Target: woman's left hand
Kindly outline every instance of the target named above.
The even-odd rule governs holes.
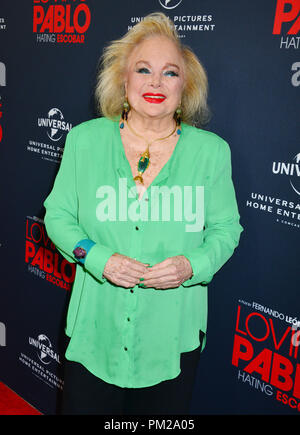
[[[174,288],[178,287],[185,281],[191,277],[193,272],[191,265],[188,259],[182,255],[170,257],[159,263],[158,263],[151,267],[149,267],[147,272],[140,278],[145,278],[139,282],[147,287],[150,287],[160,289]]]

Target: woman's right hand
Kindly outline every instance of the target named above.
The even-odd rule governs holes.
[[[104,267],[103,276],[110,281],[118,286],[129,288],[133,287],[140,282],[140,279],[147,270],[147,266],[150,264],[145,264],[138,261],[134,259],[118,253],[115,253],[109,258]]]

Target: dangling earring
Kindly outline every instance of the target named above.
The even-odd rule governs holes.
[[[128,118],[128,113],[130,109],[130,106],[127,100],[128,99],[126,99],[123,104],[122,118],[123,120],[127,120]]]
[[[176,120],[176,124],[178,128],[177,130],[177,134],[181,134],[181,122],[182,118],[181,120],[182,111],[180,107],[178,107],[175,112],[174,116],[175,122]]]

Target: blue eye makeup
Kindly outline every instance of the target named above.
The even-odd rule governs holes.
[[[169,71],[164,72],[165,77],[166,76],[173,77],[177,77],[179,76],[177,72],[171,70]]]
[[[140,68],[139,68],[135,71],[141,74],[149,74],[150,72],[148,68],[144,67]]]
[[[179,75],[179,73],[173,70],[165,70],[167,71],[163,72],[163,75],[167,77],[178,77]],[[136,72],[140,74],[151,74],[151,70],[149,68],[145,67],[141,67],[136,69]]]

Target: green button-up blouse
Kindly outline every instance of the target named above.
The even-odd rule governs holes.
[[[183,124],[182,131],[172,155],[139,201],[136,187],[120,136],[119,123],[105,118],[97,118],[83,123],[73,128],[68,134],[60,167],[52,191],[43,203],[46,209],[45,222],[47,233],[62,255],[70,262],[77,262],[72,251],[79,240],[90,239],[95,243],[87,254],[84,265],[78,263],[67,316],[66,334],[71,338],[66,353],[67,359],[81,363],[96,376],[109,383],[128,388],[147,387],[178,376],[180,372],[180,353],[196,349],[199,345],[199,331],[206,332],[207,324],[207,285],[214,275],[231,256],[238,243],[242,228],[239,223],[239,216],[231,173],[230,149],[226,142],[215,134]],[[102,276],[105,265],[110,256],[117,252],[151,265],[158,263],[169,257],[183,255],[190,261],[193,271],[193,276],[177,288],[167,289],[146,288],[137,285],[131,289],[117,286]]]

